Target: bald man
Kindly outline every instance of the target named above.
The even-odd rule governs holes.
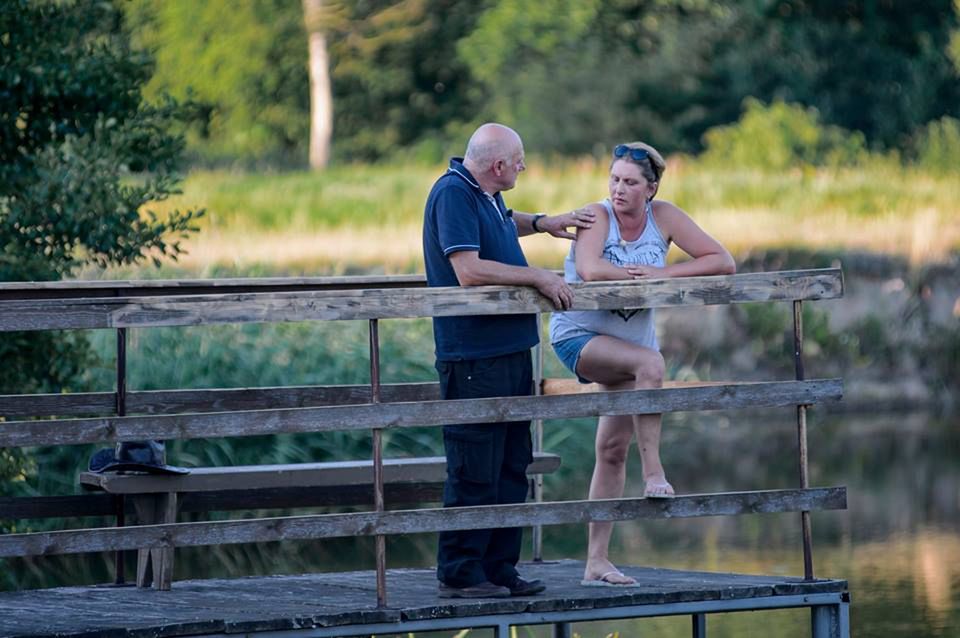
[[[593,215],[582,210],[555,216],[514,212],[505,205],[501,192],[514,188],[519,174],[525,170],[523,144],[518,134],[507,126],[491,123],[479,127],[470,138],[464,158],[452,158],[447,172],[436,181],[426,202],[422,243],[429,286],[522,285],[534,287],[560,311],[571,307],[573,292],[558,274],[528,265],[517,238],[540,231],[572,240],[568,227],[590,227]],[[539,331],[535,315],[493,315],[433,318],[436,354],[442,399],[456,399],[532,395],[533,387],[530,348],[539,342]],[[446,425],[443,434],[448,467],[443,506],[454,507],[524,502],[528,489],[526,469],[532,459],[530,421],[518,422]],[[522,536],[522,528],[442,532],[439,539],[438,564],[439,596],[450,598],[485,598],[534,595],[546,589],[542,582],[524,580],[517,572]]]

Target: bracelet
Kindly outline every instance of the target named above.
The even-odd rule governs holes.
[[[534,215],[532,222],[532,227],[535,232],[539,233],[544,232],[538,228],[538,223],[541,218],[546,217],[546,215],[542,213],[539,213]]]

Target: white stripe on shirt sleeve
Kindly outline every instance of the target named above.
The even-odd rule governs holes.
[[[464,245],[455,245],[444,249],[443,254],[448,255],[452,252],[467,250],[475,250],[479,251],[480,245],[472,245],[466,244]]]

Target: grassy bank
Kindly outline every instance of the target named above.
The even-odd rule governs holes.
[[[322,174],[303,173],[257,174],[199,171],[187,176],[183,195],[162,204],[157,210],[193,206],[209,209],[201,232],[186,242],[188,252],[175,272],[214,276],[221,271],[340,273],[355,270],[391,272],[421,271],[420,228],[424,198],[443,167],[410,165],[353,165],[336,167]],[[677,203],[741,258],[757,249],[803,246],[810,249],[867,251],[902,256],[915,265],[941,260],[960,247],[960,181],[954,176],[936,176],[881,160],[859,169],[809,169],[774,174],[757,171],[707,169],[693,160],[672,159],[660,195]],[[606,161],[585,160],[545,164],[534,160],[506,201],[515,209],[562,212],[606,196]],[[541,235],[523,240],[531,262],[558,267],[568,245]]]

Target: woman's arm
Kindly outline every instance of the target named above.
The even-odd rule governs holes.
[[[657,224],[667,236],[668,241],[672,241],[694,259],[669,265],[662,268],[647,266],[632,266],[627,269],[634,278],[656,278],[732,274],[736,272],[736,264],[729,252],[716,240],[704,231],[682,210],[669,202],[659,201],[654,203],[655,217]]]
[[[596,221],[593,225],[587,228],[578,228],[575,250],[575,263],[577,272],[584,281],[620,280],[632,278],[628,270],[614,265],[602,257],[603,251],[609,229],[610,220],[607,212],[601,204],[591,204],[588,208],[594,213]]]

